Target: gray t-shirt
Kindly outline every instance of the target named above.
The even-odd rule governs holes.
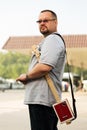
[[[40,61],[39,62],[44,64],[48,64],[48,65],[52,66],[52,70],[49,73],[50,76],[53,81],[56,88],[60,97],[61,97],[61,90],[62,84],[61,86],[63,71],[64,71],[65,61],[65,48],[64,44],[62,40],[58,35],[52,34],[48,36],[40,43],[38,48],[41,54],[40,59]],[[24,103],[27,104],[40,104],[48,106],[52,106],[55,102],[56,104],[55,98],[54,98],[50,89],[44,77],[40,77],[42,78],[36,79],[30,82],[25,86],[26,88],[25,94],[25,98]],[[33,53],[32,58],[29,66],[29,70],[30,70],[38,63],[37,60],[36,56]]]

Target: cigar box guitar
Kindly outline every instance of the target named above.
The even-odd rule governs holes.
[[[75,99],[74,98],[72,86],[71,87],[72,96],[73,102],[73,111],[71,108],[69,103],[67,99],[66,99],[63,101],[61,101],[61,100],[56,89],[52,80],[49,75],[50,74],[46,74],[45,76],[46,82],[47,80],[48,86],[49,86],[54,97],[56,101],[56,102],[57,103],[53,104],[53,108],[57,116],[61,123],[67,122],[66,123],[66,124],[70,124],[72,121],[72,120],[76,119],[77,116],[75,104]],[[40,53],[36,45],[34,45],[33,44],[32,49],[33,52],[36,56],[39,63]],[[61,35],[59,35],[61,37],[62,39]],[[62,38],[63,41],[64,43],[64,41]]]

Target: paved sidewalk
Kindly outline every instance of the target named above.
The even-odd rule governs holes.
[[[23,104],[24,94],[24,90],[6,90],[8,91],[2,92],[0,90],[0,130],[31,130],[30,127],[28,112],[27,106]],[[78,118],[69,125],[63,124],[61,124],[59,122],[58,128],[59,126],[59,130],[87,130],[87,92],[76,92],[75,94],[77,110],[78,112]],[[71,103],[71,101],[70,94],[68,93],[63,93],[63,99],[68,98]]]

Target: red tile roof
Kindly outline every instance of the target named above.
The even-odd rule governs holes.
[[[6,50],[13,49],[11,50],[18,49],[27,49],[32,48],[30,47],[34,44],[37,44],[41,42],[39,41],[41,41],[43,37],[41,36],[27,36],[23,37],[24,36],[20,37],[9,37],[9,38],[3,47],[3,49],[8,49]],[[69,48],[74,48],[78,47],[79,48],[83,47],[87,47],[87,35],[63,35],[64,38],[66,43],[66,47]]]
[[[78,47],[79,48],[83,47],[87,47],[87,35],[64,35],[64,38],[66,43],[66,47],[69,48],[74,48]]]
[[[3,49],[8,49],[6,50],[13,49],[23,49],[32,48],[30,47],[34,44],[37,44],[41,41],[42,37],[38,36],[27,36],[25,37],[9,37],[8,41],[7,41],[3,47]]]

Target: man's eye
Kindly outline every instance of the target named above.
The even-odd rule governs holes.
[[[43,22],[48,22],[48,20],[43,20]]]

